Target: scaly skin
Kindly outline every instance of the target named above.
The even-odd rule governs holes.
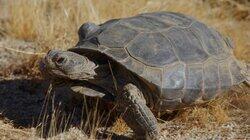
[[[59,78],[63,78],[68,81],[72,80],[81,79],[97,86],[110,85],[110,81],[113,79],[104,79],[108,77],[108,76],[100,74],[98,70],[96,72],[95,69],[97,68],[94,63],[90,61],[87,57],[71,52],[65,51],[57,51],[53,50],[53,51],[48,52],[48,54],[42,62],[40,68],[43,73],[49,77],[52,81],[63,80]],[[118,106],[117,110],[123,113],[123,118],[128,125],[134,132],[137,139],[156,139],[158,135],[157,125],[157,121],[153,114],[147,105],[143,93],[135,85],[124,83],[125,84],[118,85],[118,89],[121,89],[116,96],[115,102],[116,102]],[[79,93],[87,96],[103,98],[113,96],[103,91],[101,92],[96,89],[96,87],[89,88],[82,85],[73,85],[69,86],[73,92]],[[98,66],[103,70],[104,70],[104,67]],[[110,97],[106,99],[111,99]]]
[[[124,88],[124,92],[120,93],[120,94],[117,99],[118,111],[120,111],[124,114],[122,116],[125,121],[130,128],[133,129],[134,133],[135,133],[136,139],[147,139],[151,140],[153,139],[157,139],[158,134],[157,125],[157,121],[150,109],[147,107],[146,102],[142,94],[137,87],[131,84],[127,84]]]

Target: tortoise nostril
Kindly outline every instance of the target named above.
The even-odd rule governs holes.
[[[48,54],[52,51],[50,50],[46,53]]]

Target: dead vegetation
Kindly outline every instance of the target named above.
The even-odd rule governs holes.
[[[194,17],[215,28],[226,36],[230,36],[233,39],[235,46],[234,52],[237,58],[250,63],[250,45],[249,41],[250,35],[250,3],[246,0],[177,0],[173,1],[169,0],[105,0],[87,0],[83,1],[79,0],[45,0],[41,1],[37,0],[32,1],[28,0],[11,1],[5,0],[0,0],[0,40],[6,40],[10,39],[9,43],[5,43],[0,50],[0,54],[8,51],[8,55],[15,56],[8,61],[5,66],[0,64],[0,76],[7,78],[14,75],[25,75],[29,77],[39,76],[40,74],[37,68],[38,62],[42,55],[38,55],[35,53],[45,53],[50,49],[56,48],[64,50],[74,46],[78,38],[77,33],[78,27],[84,22],[89,21],[97,23],[101,23],[113,18],[127,17],[135,15],[139,13],[165,10],[167,11],[180,12]],[[173,120],[168,121],[162,124],[162,138],[181,139],[188,139],[192,138],[197,139],[216,138],[220,137],[235,138],[249,138],[250,112],[250,92],[248,87],[237,87],[234,91],[230,91],[228,96],[213,101],[208,104],[194,107],[179,111]],[[90,138],[95,138],[97,129],[96,126],[100,124],[100,120],[90,123],[90,119],[82,121],[82,126],[88,126],[88,129],[79,129],[80,127],[74,127],[64,133],[54,137],[53,136],[66,130],[53,130],[58,127],[51,128],[51,139],[69,139],[74,137],[77,139],[86,137],[86,133],[91,134]],[[0,122],[0,136],[6,139],[32,138],[35,135],[33,129],[20,129],[14,128],[11,124]],[[122,120],[118,119],[113,125],[110,130],[120,135],[129,130]],[[12,46],[8,45],[14,42],[13,40],[20,40],[34,43],[33,47],[22,45],[16,45]],[[50,124],[59,123],[56,119],[52,120]],[[14,52],[10,49],[19,50],[21,51]],[[29,54],[26,52],[34,52]]]
[[[26,0],[14,1],[1,0],[2,6],[1,12],[6,15],[3,15],[0,23],[2,32],[13,38],[28,41],[35,42],[39,48],[39,52],[45,53],[50,49],[56,48],[59,49],[66,49],[74,46],[77,41],[77,31],[80,25],[87,21],[90,21],[98,24],[110,19],[115,18],[126,17],[135,15],[139,13],[158,11],[169,11],[185,13],[198,19],[217,29],[226,36],[230,36],[233,40],[236,47],[234,50],[236,56],[242,60],[250,62],[249,55],[250,57],[250,49],[249,51],[250,44],[248,43],[250,26],[248,26],[250,22],[250,10],[248,1],[226,0],[214,0],[210,1],[204,0],[205,1],[195,0],[188,1],[182,0],[173,1],[157,0],[153,1],[149,0],[138,0],[140,1],[124,0],[113,1],[111,0],[88,0],[84,1],[76,0],[68,1],[70,0],[56,0],[52,1],[48,0],[40,1],[37,0],[33,1]],[[18,55],[24,55],[26,54],[18,53]]]

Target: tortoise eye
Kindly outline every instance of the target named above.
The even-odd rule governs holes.
[[[56,59],[56,63],[59,65],[63,64],[66,60],[66,58],[64,57],[59,57]]]

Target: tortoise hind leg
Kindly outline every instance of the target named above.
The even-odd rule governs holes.
[[[118,96],[117,102],[118,106],[118,110],[123,112],[123,116],[122,116],[124,120],[127,124],[134,132],[137,139],[156,139],[158,134],[157,125],[157,121],[150,109],[146,106],[146,102],[142,94],[137,87],[131,84],[127,84],[124,88],[124,92]]]

